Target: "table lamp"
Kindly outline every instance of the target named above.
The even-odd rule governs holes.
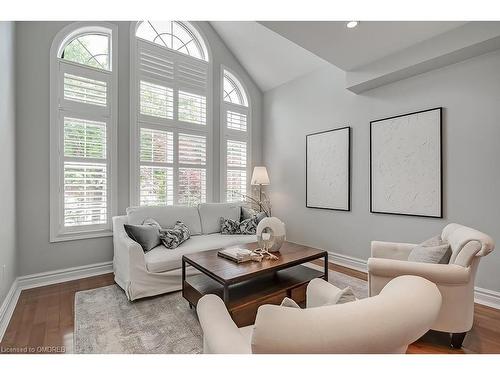
[[[251,180],[251,185],[258,185],[259,187],[259,202],[262,202],[262,186],[265,185],[269,185],[270,183],[269,177],[265,166],[256,166],[254,168]]]

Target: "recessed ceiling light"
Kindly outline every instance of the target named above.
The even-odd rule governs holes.
[[[347,28],[355,28],[358,24],[360,22],[356,21],[350,21],[346,24]]]

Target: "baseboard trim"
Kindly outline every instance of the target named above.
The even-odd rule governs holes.
[[[329,251],[329,261],[336,264],[363,272],[367,273],[367,261],[362,259],[349,256]],[[500,292],[478,287],[474,287],[474,302],[483,305],[497,309],[500,309]]]
[[[29,289],[49,285],[89,277],[101,275],[106,273],[113,272],[112,262],[103,262],[101,263],[92,264],[84,266],[75,267],[29,275],[17,277],[18,283],[21,290]]]
[[[499,292],[478,287],[475,287],[474,299],[476,303],[497,309],[500,309],[500,292]]]
[[[15,308],[21,291],[18,287],[17,279],[15,279],[12,284],[0,308],[0,341],[2,340],[7,328]]]
[[[11,318],[20,295],[23,290],[35,288],[94,276],[100,275],[113,272],[113,267],[112,262],[104,262],[94,264],[51,271],[17,277],[13,283],[5,299],[0,308],[0,341],[2,340]]]
[[[367,262],[361,259],[329,251],[329,261],[338,265],[353,269],[362,272],[367,273]]]

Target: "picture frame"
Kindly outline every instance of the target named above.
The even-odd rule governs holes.
[[[306,135],[306,207],[311,208],[341,211],[351,211],[351,127],[346,126],[339,128],[313,133]]]
[[[437,218],[443,218],[443,158],[442,135],[442,106],[424,110],[376,120],[370,122],[370,213]]]

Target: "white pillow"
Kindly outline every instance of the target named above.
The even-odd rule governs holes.
[[[335,294],[323,304],[319,306],[314,306],[316,307],[333,305],[356,301],[356,298],[351,288],[352,287],[346,287]],[[292,299],[285,297],[279,306],[285,307],[300,308],[300,306]]]

